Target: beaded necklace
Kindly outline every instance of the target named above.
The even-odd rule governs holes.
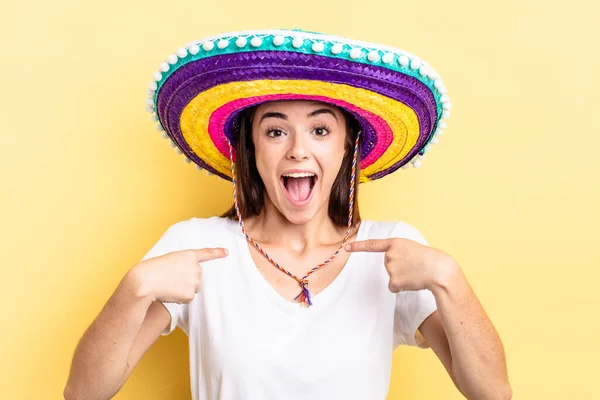
[[[321,267],[326,265],[337,256],[348,239],[352,223],[354,194],[355,182],[356,164],[359,140],[361,131],[359,131],[356,138],[353,157],[349,197],[349,211],[347,228],[344,239],[339,247],[333,255],[328,259],[310,270],[304,277],[300,278],[286,270],[270,257],[266,251],[248,235],[245,229],[239,209],[237,198],[237,186],[235,176],[235,164],[233,161],[233,153],[232,146],[229,140],[228,141],[230,154],[234,201],[235,209],[242,232],[248,241],[263,254],[268,261],[283,272],[297,281],[301,287],[301,292],[293,300],[300,298],[300,305],[304,307],[308,307],[312,306],[311,295],[308,286],[309,285],[308,276]]]

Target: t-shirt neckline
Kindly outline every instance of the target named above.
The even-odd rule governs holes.
[[[253,285],[257,285],[261,288],[260,292],[264,294],[265,300],[288,314],[296,314],[304,312],[315,312],[322,308],[324,308],[338,297],[360,254],[351,253],[342,269],[331,283],[322,290],[311,297],[313,304],[310,308],[303,307],[299,302],[294,302],[286,299],[278,293],[276,289],[272,287],[262,275],[258,269],[251,254],[247,239],[243,234],[238,224],[236,224],[237,231],[236,236],[236,242],[241,259],[244,262],[241,268],[246,275],[249,284]],[[368,221],[362,220],[359,226],[356,236],[355,241],[365,240],[363,238],[367,227],[365,226]]]

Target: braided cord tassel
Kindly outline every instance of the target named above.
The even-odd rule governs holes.
[[[233,149],[230,141],[228,140],[230,155],[233,190],[234,204],[240,227],[242,232],[248,241],[263,254],[268,261],[283,272],[297,281],[303,290],[293,300],[300,298],[300,304],[305,307],[309,307],[313,305],[310,295],[310,291],[308,287],[309,282],[307,277],[321,267],[326,265],[332,261],[339,253],[348,239],[352,224],[354,201],[355,180],[357,157],[359,144],[359,140],[361,132],[359,131],[356,138],[353,156],[349,197],[349,211],[347,228],[344,239],[339,247],[331,257],[322,263],[311,269],[304,277],[299,278],[290,272],[281,267],[276,261],[271,258],[265,250],[247,234],[242,219],[237,199],[237,185],[235,175],[235,164],[233,161]]]

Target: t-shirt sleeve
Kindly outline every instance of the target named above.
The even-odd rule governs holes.
[[[184,233],[184,229],[187,221],[180,221],[170,226],[153,246],[146,254],[141,261],[163,255],[170,252],[181,250],[181,244],[180,239]],[[166,303],[160,302],[167,310],[171,317],[170,325],[166,327],[160,336],[165,336],[169,334],[178,326],[187,332],[188,318],[188,304]]]
[[[430,347],[429,345],[421,334],[418,329],[422,322],[430,315],[438,309],[433,295],[428,289],[415,291],[405,291],[397,293],[396,298],[396,304],[394,316],[394,349],[402,344],[424,348]],[[400,237],[409,239],[427,246],[429,245],[421,233],[414,227],[401,221],[396,228],[394,237]]]

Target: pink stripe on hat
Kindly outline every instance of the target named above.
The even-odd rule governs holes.
[[[372,150],[360,163],[360,168],[365,168],[369,166],[374,162],[385,152],[392,142],[393,134],[389,124],[381,117],[369,111],[363,109],[353,104],[344,101],[323,96],[319,96],[292,94],[274,94],[268,95],[243,98],[233,101],[224,104],[213,112],[210,117],[208,127],[208,133],[214,145],[221,154],[229,159],[230,151],[224,131],[225,124],[231,113],[243,108],[268,101],[285,100],[309,100],[320,101],[342,107],[365,118],[373,127],[377,133],[378,140],[375,146]],[[235,161],[235,149],[233,149],[233,156]]]

